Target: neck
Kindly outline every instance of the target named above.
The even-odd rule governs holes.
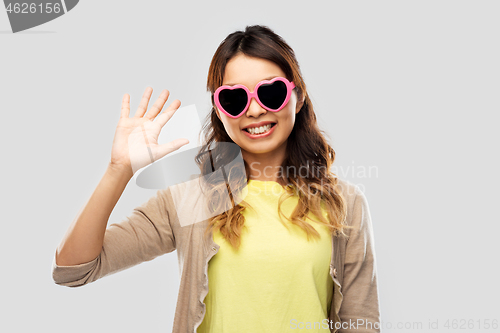
[[[249,169],[249,179],[259,180],[264,181],[273,181],[278,182],[278,178],[280,177],[280,174],[287,170],[281,170],[283,162],[285,158],[286,149],[286,144],[278,149],[270,152],[258,154],[242,150],[242,154],[243,158],[248,165]]]

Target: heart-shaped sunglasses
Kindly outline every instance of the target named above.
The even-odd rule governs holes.
[[[239,84],[232,86],[225,85],[218,88],[214,94],[214,100],[217,108],[231,118],[238,118],[248,109],[251,99],[255,98],[258,103],[265,109],[269,111],[276,112],[280,111],[288,102],[291,96],[291,92],[295,87],[294,83],[289,81],[285,78],[281,77],[277,77],[270,80],[264,80],[259,82],[255,87],[254,92],[250,92],[246,86]]]

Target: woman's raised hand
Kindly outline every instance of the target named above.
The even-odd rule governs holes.
[[[148,105],[153,89],[149,86],[145,91],[139,106],[134,116],[129,119],[130,107],[130,96],[125,94],[122,101],[121,115],[118,123],[113,141],[110,166],[114,168],[127,170],[133,174],[138,170],[148,165],[190,142],[184,138],[176,139],[168,143],[158,145],[158,137],[162,128],[169,120],[180,106],[180,100],[175,100],[166,108],[162,114],[158,116],[167,100],[169,96],[169,91],[164,89],[150,110],[146,113]]]

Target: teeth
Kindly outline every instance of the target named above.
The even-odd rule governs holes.
[[[261,134],[270,130],[272,124],[269,124],[267,125],[254,128],[247,128],[248,132],[252,134]]]

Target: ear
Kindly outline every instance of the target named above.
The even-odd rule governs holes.
[[[304,98],[303,96],[301,100],[297,102],[296,107],[296,112],[295,112],[296,114],[300,111],[303,106],[305,100],[305,96]]]

